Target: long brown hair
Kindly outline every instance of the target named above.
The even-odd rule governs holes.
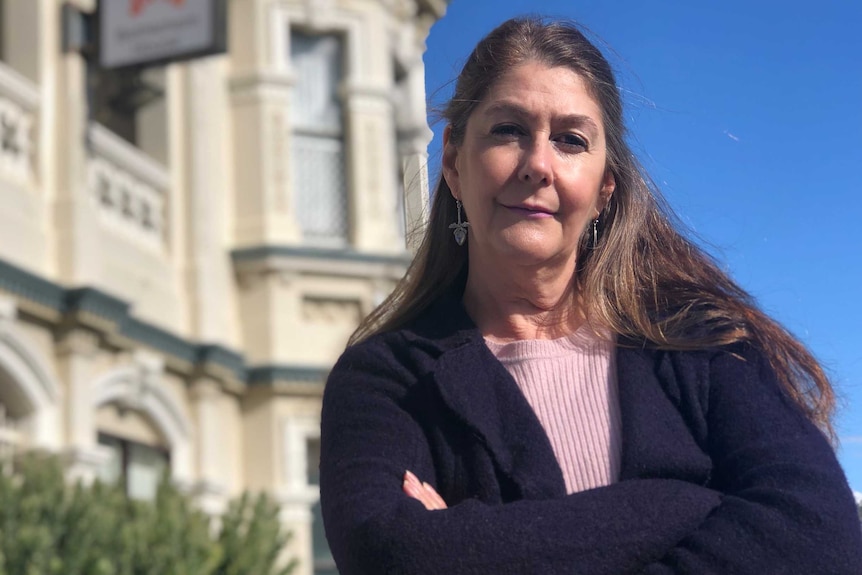
[[[458,146],[463,140],[468,119],[495,80],[516,65],[532,60],[551,67],[565,67],[582,76],[600,107],[607,140],[608,166],[617,183],[609,203],[598,219],[598,245],[588,245],[586,232],[578,245],[576,283],[586,316],[592,325],[610,328],[613,332],[660,349],[692,350],[746,341],[760,350],[768,359],[788,393],[829,437],[835,439],[831,421],[835,403],[832,388],[823,370],[807,348],[758,308],[753,298],[725,274],[707,254],[680,232],[674,215],[629,148],[625,138],[622,102],[612,69],[602,54],[573,23],[558,21],[546,22],[537,18],[516,18],[503,23],[477,44],[459,76],[454,93],[443,114],[451,129],[450,142]],[[395,329],[415,318],[467,271],[467,250],[453,242],[448,225],[455,219],[455,202],[443,177],[437,183],[425,236],[407,273],[391,295],[361,323],[349,342],[354,344],[376,333]]]

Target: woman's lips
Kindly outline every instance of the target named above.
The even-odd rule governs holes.
[[[520,215],[523,217],[534,218],[548,218],[553,217],[553,213],[539,208],[531,208],[519,206],[506,206],[508,210]]]

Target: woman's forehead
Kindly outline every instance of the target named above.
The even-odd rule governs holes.
[[[526,120],[537,114],[551,114],[562,119],[570,119],[593,124],[599,129],[602,120],[601,107],[592,94],[588,83],[581,75],[566,67],[552,67],[536,62],[527,62],[511,69],[501,76],[490,86],[482,99],[472,113],[487,117],[498,116],[522,117]]]

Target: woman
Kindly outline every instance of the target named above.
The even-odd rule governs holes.
[[[442,574],[621,573],[862,573],[862,537],[849,488],[828,441],[833,401],[831,386],[810,353],[767,316],[694,245],[677,233],[625,142],[620,97],[609,64],[572,24],[517,18],[503,24],[479,43],[464,67],[447,110],[442,172],[424,241],[402,284],[359,328],[327,381],[322,418],[321,501],[328,540],[342,575],[366,573]]]

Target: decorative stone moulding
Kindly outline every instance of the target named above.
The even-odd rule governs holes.
[[[300,396],[320,396],[330,366],[283,364],[249,365],[245,356],[234,350],[217,345],[190,341],[158,327],[135,318],[130,304],[95,288],[64,288],[0,259],[0,295],[7,294],[13,298],[16,306],[21,309],[41,311],[39,317],[59,324],[59,329],[67,334],[79,334],[92,336],[96,343],[105,339],[110,345],[127,350],[146,349],[147,353],[133,353],[137,381],[146,381],[150,374],[168,370],[195,377],[210,377],[230,393],[241,394],[249,387],[268,387],[279,393]],[[151,399],[153,385],[122,388],[128,401],[145,403]],[[383,261],[399,261],[394,258],[387,258]],[[0,312],[4,305],[0,296]],[[0,328],[0,343],[3,334]],[[15,313],[7,309],[6,314]]]
[[[33,151],[35,147],[33,139],[33,127],[35,115],[39,102],[39,96],[36,86],[0,61],[0,178],[27,185],[34,180],[33,163]]]

